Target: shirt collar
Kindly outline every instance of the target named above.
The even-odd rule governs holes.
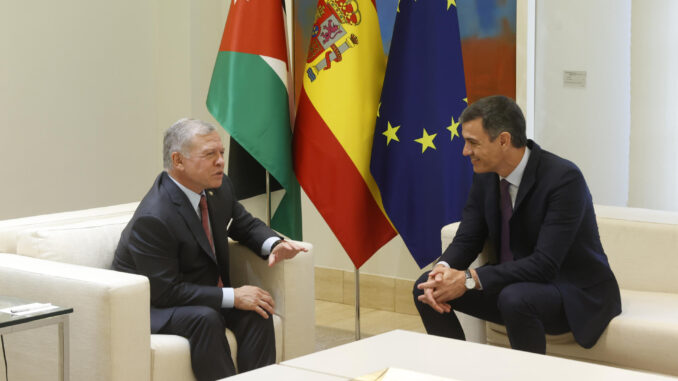
[[[171,180],[180,188],[187,197],[191,205],[198,215],[199,216],[201,215],[199,209],[199,203],[202,195],[204,195],[204,190],[199,194],[189,189],[180,183],[175,179],[168,173]]]
[[[512,172],[505,178],[500,176],[500,180],[505,179],[512,185],[519,187],[525,169],[531,152],[530,148],[526,146],[526,148],[522,158],[520,162]]]

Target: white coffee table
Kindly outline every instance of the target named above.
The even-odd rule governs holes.
[[[451,378],[463,381],[505,381],[550,380],[555,381],[588,380],[633,381],[676,380],[675,378],[627,370],[550,356],[539,355],[488,345],[443,338],[409,331],[396,330],[390,332],[293,359],[280,363],[284,367],[315,372],[319,374],[351,379],[391,367],[396,367],[432,375]]]

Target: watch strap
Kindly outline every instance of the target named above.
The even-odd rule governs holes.
[[[270,252],[272,253],[275,247],[281,243],[284,242],[284,239],[279,239],[279,240],[275,242],[271,245]]]

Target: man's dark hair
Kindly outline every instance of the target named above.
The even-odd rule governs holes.
[[[460,117],[460,123],[471,121],[481,117],[483,127],[490,137],[490,141],[494,141],[501,132],[506,131],[510,133],[512,145],[517,148],[524,147],[527,143],[525,119],[522,112],[517,104],[511,99],[502,95],[495,95],[482,98],[468,106],[462,113]]]

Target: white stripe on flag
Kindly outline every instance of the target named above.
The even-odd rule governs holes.
[[[278,76],[286,88],[289,94],[289,92],[287,77],[288,73],[287,72],[287,65],[284,61],[274,58],[266,56],[260,56],[272,69]]]

